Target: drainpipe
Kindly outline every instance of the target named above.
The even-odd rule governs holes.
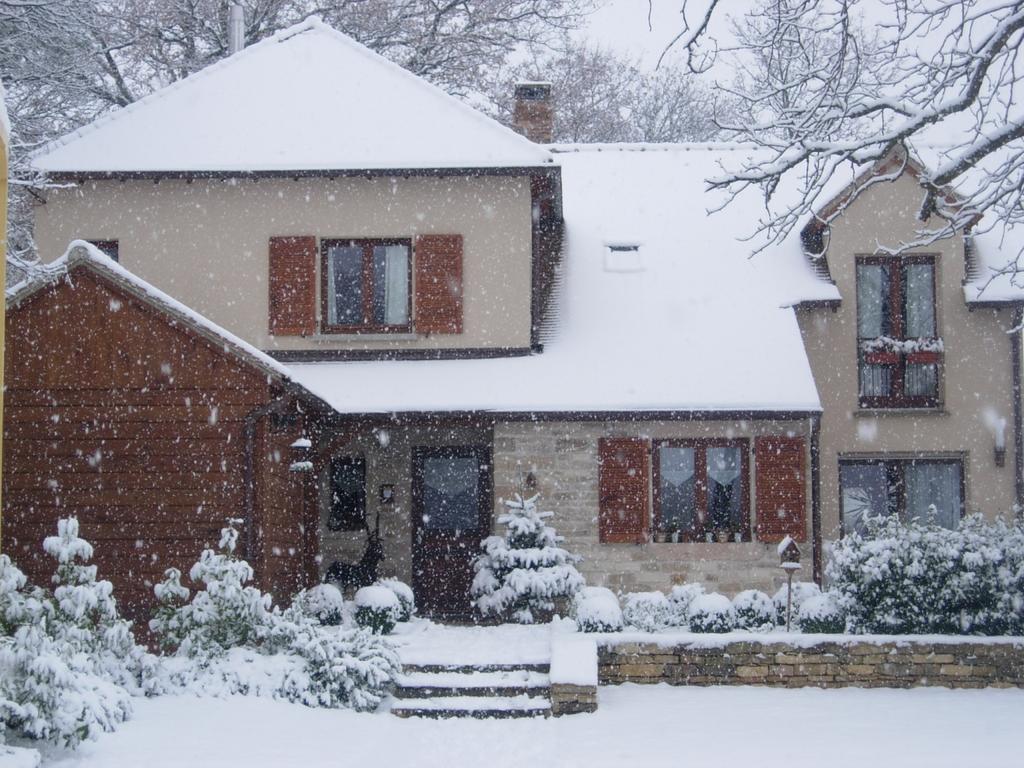
[[[256,541],[255,522],[255,442],[257,425],[260,420],[281,407],[281,402],[272,396],[272,400],[248,413],[244,420],[244,448],[243,481],[244,490],[243,515],[245,522],[245,536],[246,558],[254,570],[254,581],[259,585],[264,563],[254,558]]]
[[[1024,519],[1024,425],[1022,425],[1022,358],[1022,331],[1021,326],[1024,321],[1024,310],[1019,305],[1013,312],[1014,331],[1010,334],[1011,344],[1012,385],[1014,434],[1015,502],[1015,515],[1018,520]]]
[[[812,532],[812,577],[814,582],[821,587],[823,578],[822,533],[820,479],[820,416],[812,416],[810,420],[811,436],[810,446],[811,474],[811,510]]]

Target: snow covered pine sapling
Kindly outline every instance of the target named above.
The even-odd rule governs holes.
[[[46,538],[43,549],[57,561],[53,593],[39,587],[28,587],[24,576],[6,556],[0,556],[0,666],[0,736],[6,729],[28,738],[45,740],[71,747],[103,731],[111,731],[131,714],[130,694],[153,691],[154,659],[133,641],[129,623],[119,617],[110,582],[96,579],[96,567],[87,564],[93,553],[92,545],[78,536],[78,520],[71,518],[58,521],[58,535]]]
[[[572,597],[585,583],[575,564],[581,559],[558,545],[564,540],[544,521],[553,516],[552,512],[538,512],[536,495],[525,499],[517,493],[514,499],[505,502],[506,510],[497,520],[507,528],[504,536],[491,536],[482,541],[482,552],[474,562],[475,577],[471,589],[477,609],[484,615],[509,616],[518,623],[529,624],[537,620],[540,614],[554,611],[556,599]]]

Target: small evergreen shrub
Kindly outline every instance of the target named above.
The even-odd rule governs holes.
[[[293,600],[293,608],[324,626],[339,626],[343,623],[344,605],[344,599],[341,592],[335,585],[324,583],[299,592]]]
[[[732,603],[726,596],[716,593],[697,595],[690,603],[688,611],[688,623],[691,632],[700,633],[722,633],[731,631],[735,625],[736,618]]]
[[[624,624],[623,615],[618,599],[612,591],[603,587],[591,587],[587,586],[580,589],[573,598],[571,610],[580,632],[616,632],[621,630]]]
[[[272,606],[270,596],[247,584],[253,573],[248,564],[234,554],[238,535],[231,520],[221,535],[220,551],[204,550],[190,574],[202,587],[192,595],[179,584],[180,573],[171,568],[155,591],[162,604],[150,626],[173,657],[164,661],[166,685],[173,690],[223,695],[240,693],[265,696],[320,707],[347,707],[362,710],[374,710],[389,690],[401,668],[396,654],[386,641],[365,630],[327,629],[308,612],[305,600],[297,601],[284,612]],[[396,602],[387,589],[378,588]]]
[[[506,526],[505,536],[489,536],[481,544],[482,552],[474,562],[475,575],[471,590],[477,608],[483,616],[509,617],[517,623],[530,624],[554,610],[556,599],[571,598],[585,583],[575,564],[581,559],[560,546],[563,540],[552,527],[544,524],[554,513],[537,511],[537,495],[525,499],[517,494],[515,499],[505,502],[506,512],[498,517],[498,523]]]
[[[775,606],[771,598],[763,592],[751,589],[740,592],[733,600],[733,605],[736,621],[736,628],[759,632],[768,631],[774,628],[776,619],[776,611]]]
[[[796,624],[800,631],[806,633],[816,633],[837,634],[845,632],[846,626],[846,620],[845,613],[833,593],[829,592],[823,592],[802,602],[796,618]]]
[[[689,606],[696,597],[705,594],[705,589],[702,584],[694,582],[673,586],[668,596],[670,613],[669,618],[670,625],[678,627],[687,627]]]
[[[77,518],[60,519],[57,535],[46,538],[42,547],[57,562],[52,591],[28,585],[25,576],[6,555],[0,555],[0,741],[6,732],[25,738],[43,740],[72,748],[104,731],[112,731],[132,714],[131,695],[159,692],[155,659],[134,642],[129,623],[119,616],[110,581],[97,580],[97,567],[88,564],[93,554],[93,547],[80,536]]]
[[[383,586],[368,586],[357,590],[355,597],[356,611],[355,618],[358,625],[380,635],[386,635],[392,632],[401,614],[401,604],[395,593]]]
[[[399,614],[397,620],[400,622],[406,622],[412,619],[415,615],[416,611],[415,598],[412,589],[406,584],[396,578],[387,578],[379,581],[378,584],[388,589],[394,593],[399,602],[400,608]]]
[[[652,591],[650,592],[630,593],[625,596],[622,614],[625,622],[629,625],[643,632],[656,632],[661,631],[668,627],[670,612],[668,599],[662,592]]]
[[[791,627],[795,625],[795,620],[799,612],[799,608],[805,600],[821,595],[821,589],[814,582],[793,582],[792,587],[793,593],[791,611]],[[779,625],[784,627],[786,623],[787,599],[788,585],[784,585],[777,590],[772,599],[776,610],[776,620]]]

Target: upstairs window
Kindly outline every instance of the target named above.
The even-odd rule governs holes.
[[[842,506],[843,533],[864,533],[866,516],[898,516],[904,523],[915,519],[925,522],[930,522],[952,529],[956,528],[962,516],[963,506],[963,475],[962,462],[958,459],[878,459],[841,460],[839,466]]]
[[[934,259],[929,256],[904,257],[859,257],[856,264],[859,397],[860,407],[936,407],[939,403],[939,396],[943,345],[937,334]]]
[[[119,240],[108,239],[106,240],[91,240],[87,241],[115,262],[119,262]]]
[[[323,331],[328,332],[402,332],[410,330],[411,240],[354,239],[350,240],[322,240],[321,256]]]

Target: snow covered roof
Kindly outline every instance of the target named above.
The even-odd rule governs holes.
[[[313,17],[274,35],[49,144],[34,155],[33,166],[42,171],[61,173],[237,172],[530,167],[552,163],[551,153]]]
[[[284,365],[130,272],[87,241],[75,240],[70,243],[62,256],[52,262],[34,268],[27,278],[5,290],[8,310],[16,307],[39,290],[67,277],[75,268],[84,267],[105,277],[132,295],[170,315],[176,320],[198,331],[205,337],[277,379],[292,380],[291,371]]]
[[[1024,303],[1024,263],[1020,260],[1024,250],[1024,226],[1005,227],[984,217],[980,223],[977,232],[971,239],[972,256],[975,275],[964,283],[965,300],[972,304]]]
[[[565,247],[557,330],[540,355],[489,359],[296,363],[290,366],[295,379],[343,413],[492,411],[497,412],[598,412],[819,411],[821,406],[792,305],[805,300],[838,298],[835,286],[815,276],[795,235],[793,244],[749,259],[751,244],[738,239],[744,230],[735,223],[757,214],[759,202],[754,195],[740,199],[725,212],[708,215],[704,179],[714,174],[724,153],[741,150],[696,145],[599,147],[584,145],[554,148],[562,165]]]

